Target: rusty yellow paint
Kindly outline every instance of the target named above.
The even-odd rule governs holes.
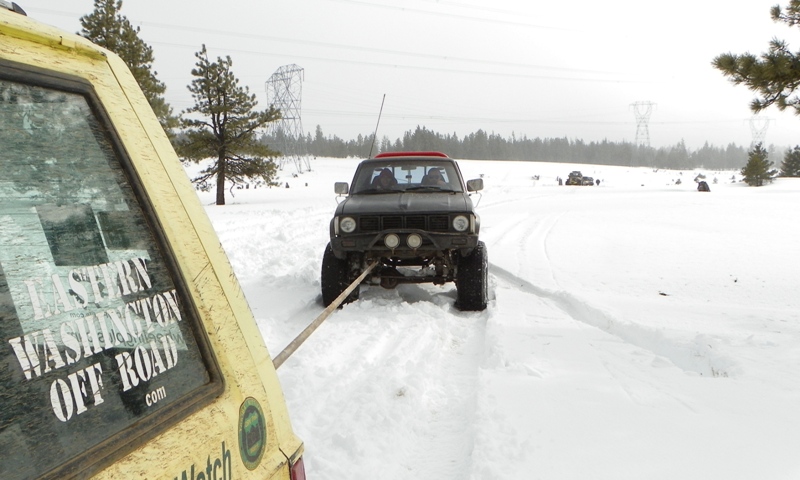
[[[194,466],[204,470],[209,459],[219,458],[227,449],[230,453],[233,478],[288,479],[287,456],[293,459],[302,454],[302,443],[294,434],[277,374],[243,293],[215,232],[171,144],[129,70],[117,56],[77,36],[46,26],[20,15],[0,9],[0,58],[86,79],[90,82],[109,116],[147,194],[166,238],[171,247],[220,367],[225,387],[221,395],[165,432],[122,457],[94,476],[99,479],[146,478],[181,478],[181,473]],[[239,456],[238,435],[239,408],[246,397],[253,397],[261,404],[268,428],[268,447],[258,468],[252,471],[245,468]]]

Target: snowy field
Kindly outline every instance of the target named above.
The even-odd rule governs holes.
[[[800,200],[800,179],[782,179],[758,189],[730,179],[735,172],[649,170],[637,168],[514,162],[460,161],[466,178],[484,177],[485,187],[478,208],[490,263],[490,303],[486,312],[458,312],[453,285],[402,285],[393,291],[374,287],[362,291],[360,300],[335,312],[278,371],[296,431],[305,442],[308,479],[595,479],[619,480],[800,479]],[[319,274],[335,199],[333,181],[350,181],[358,160],[314,159],[310,171],[294,177],[292,164],[281,171],[281,182],[291,188],[235,190],[224,207],[213,206],[213,192],[199,194],[231,260],[273,358],[322,311]],[[600,186],[568,187],[556,183],[574,168],[601,180]],[[705,173],[712,192],[699,193],[693,180],[698,173]]]

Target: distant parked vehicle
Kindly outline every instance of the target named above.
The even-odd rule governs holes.
[[[581,172],[579,171],[574,171],[569,174],[567,179],[565,183],[567,185],[582,185],[582,180],[583,176]]]
[[[594,186],[594,181],[593,177],[587,176],[582,178],[582,185]]]

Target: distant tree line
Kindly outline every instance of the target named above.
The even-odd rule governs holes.
[[[455,134],[440,134],[420,125],[393,141],[385,136],[379,141],[373,143],[373,135],[359,135],[354,140],[345,140],[335,135],[326,137],[318,124],[313,135],[309,133],[299,139],[299,150],[314,156],[341,158],[351,157],[364,158],[384,151],[441,151],[454,158],[466,159],[530,161],[564,163],[576,163],[678,169],[704,168],[712,170],[738,170],[748,161],[748,148],[732,144],[722,148],[706,144],[698,150],[688,149],[683,141],[674,146],[655,148],[624,142],[614,142],[606,140],[599,142],[587,142],[578,139],[560,138],[532,138],[513,135],[509,138],[480,130],[461,137]],[[280,132],[262,136],[261,141],[277,149],[287,141]],[[780,158],[783,152],[773,146],[768,152],[769,157]]]

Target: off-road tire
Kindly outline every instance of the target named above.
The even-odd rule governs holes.
[[[352,280],[349,274],[347,261],[338,259],[334,254],[330,243],[328,243],[323,256],[321,272],[321,289],[323,302],[325,307],[329,306],[350,284]],[[357,287],[342,303],[350,303],[359,299],[359,288]]]
[[[463,311],[481,311],[486,308],[488,299],[488,253],[484,242],[479,241],[476,247],[469,256],[459,258],[458,269],[456,278],[457,296],[456,307]]]

